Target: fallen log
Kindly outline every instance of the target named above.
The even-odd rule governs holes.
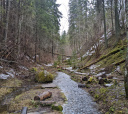
[[[120,50],[124,50],[126,46],[124,46],[120,48],[111,52],[106,55],[105,55],[98,59],[88,65],[84,66],[85,67],[80,68],[80,70],[85,69],[89,67],[94,64],[95,64],[104,59],[112,55],[113,54],[120,52]],[[125,61],[123,59],[121,62],[114,64],[116,65],[120,64]]]
[[[52,96],[52,92],[48,91],[46,92],[45,92],[42,94],[34,97],[34,100],[40,100],[41,101],[51,97]]]

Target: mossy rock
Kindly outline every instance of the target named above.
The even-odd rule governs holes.
[[[50,73],[49,72],[45,78],[45,80],[47,83],[52,82],[53,82],[54,77],[52,77],[54,76]]]
[[[62,111],[63,109],[64,108],[60,105],[52,105],[52,110]]]
[[[44,83],[45,81],[45,77],[46,79],[44,71],[42,71],[36,74],[36,81],[42,83],[40,82]]]
[[[36,81],[40,83],[48,83],[52,82],[54,78],[52,74],[47,72],[46,74],[44,70],[36,74]]]

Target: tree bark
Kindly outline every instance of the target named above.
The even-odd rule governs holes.
[[[106,20],[105,13],[105,9],[104,0],[102,0],[103,2],[103,12],[104,24],[104,33],[105,39],[105,43],[106,49],[108,47],[108,43],[106,33]]]
[[[118,43],[120,36],[119,38],[120,32],[120,27],[119,22],[119,18],[118,5],[118,0],[115,0],[115,26],[116,40],[116,44]]]
[[[127,48],[126,61],[126,66],[124,79],[124,83],[126,95],[126,98],[128,98],[128,41],[127,43]],[[127,35],[127,42],[128,40],[128,0],[125,0],[125,4],[126,14],[126,23],[127,27],[126,25],[127,29],[126,27]]]
[[[113,15],[113,0],[111,0],[111,15],[112,27],[112,34],[114,34],[114,28]]]
[[[8,28],[9,20],[10,8],[11,5],[10,0],[8,0],[7,15],[6,18],[6,22],[5,35],[5,40],[4,38],[5,42],[5,46],[7,42],[7,36],[8,38],[7,34],[8,36]],[[7,2],[6,3],[7,5]]]

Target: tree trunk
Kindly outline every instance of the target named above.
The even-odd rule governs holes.
[[[106,49],[108,47],[108,43],[106,33],[106,22],[105,11],[104,0],[103,1],[103,12],[104,24],[104,33],[105,39],[105,43]]]
[[[117,44],[119,40],[120,30],[119,19],[118,6],[118,0],[115,0],[115,26],[116,40],[116,44]]]
[[[5,46],[7,42],[7,36],[8,38],[7,34],[8,36],[8,28],[9,20],[10,8],[11,5],[10,0],[8,0],[7,15],[6,16],[6,22],[5,35],[4,42],[5,40]],[[7,2],[6,1],[6,3],[7,3]]]
[[[54,53],[53,55],[54,51],[53,40],[52,41],[52,58],[54,58]]]
[[[126,61],[126,70],[125,68],[126,71],[125,72],[124,83],[126,95],[126,98],[128,98],[128,41],[127,43],[127,48]],[[126,23],[127,27],[126,25],[127,29],[126,27],[127,35],[127,42],[128,40],[128,0],[125,0],[125,4],[126,12]]]
[[[38,37],[37,32],[37,24],[36,26],[36,32],[35,45],[35,62],[37,62],[37,56],[36,58],[37,54],[37,40],[38,42],[37,37]]]
[[[19,26],[18,39],[18,57],[20,57],[21,44],[21,37],[20,33],[21,35],[21,30],[23,18],[23,14],[21,18],[19,21]]]
[[[113,0],[111,0],[111,15],[112,27],[112,34],[114,34],[114,28],[113,15]]]

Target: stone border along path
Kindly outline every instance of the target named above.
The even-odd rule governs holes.
[[[93,101],[90,95],[84,90],[80,88],[78,88],[78,84],[74,81],[70,79],[70,76],[64,73],[60,72],[58,72],[58,75],[54,81],[54,83],[58,85],[59,89],[60,88],[67,98],[67,103],[63,105],[63,113],[66,114],[101,114],[97,109],[97,104],[94,102]]]

